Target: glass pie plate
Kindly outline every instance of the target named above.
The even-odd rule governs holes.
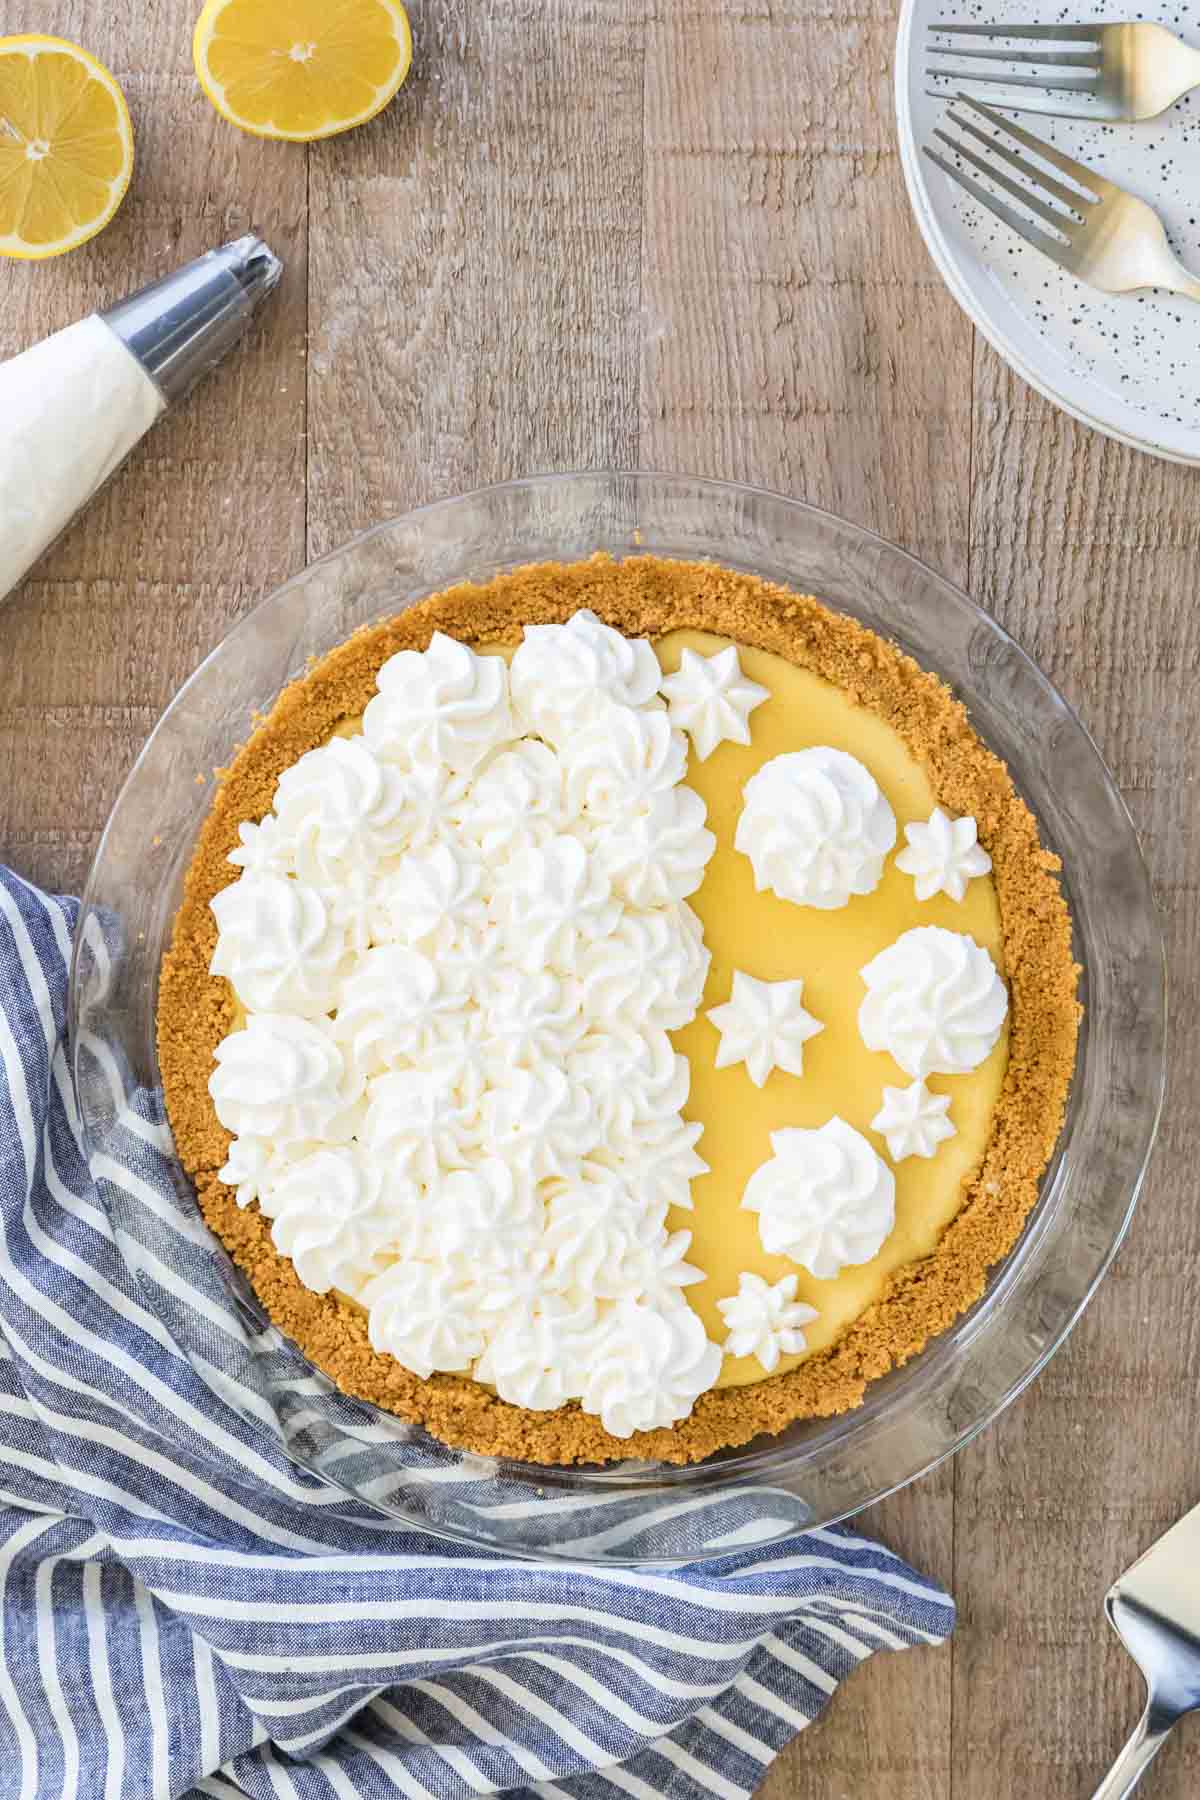
[[[76,940],[71,993],[72,1046],[84,1131],[117,1239],[150,1304],[211,1392],[305,1468],[410,1524],[507,1554],[660,1564],[758,1543],[849,1516],[953,1454],[1013,1400],[1063,1342],[1114,1256],[1131,1217],[1155,1131],[1163,1086],[1164,976],[1161,933],[1131,820],[1093,741],[1052,686],[1007,635],[958,590],[909,555],[846,521],[767,492],[680,477],[604,473],[530,478],[434,504],[372,529],[277,590],[229,634],[183,687],[153,732],[118,798],[89,876]],[[1035,1212],[980,1302],[908,1364],[870,1385],[864,1405],[836,1419],[806,1422],[688,1468],[628,1462],[603,1468],[534,1466],[454,1452],[392,1415],[341,1395],[266,1318],[249,1286],[205,1226],[162,1121],[154,1026],[159,966],[212,783],[197,776],[223,764],[287,681],[355,630],[450,584],[541,559],[570,560],[600,550],[714,560],[816,595],[898,643],[963,697],[979,735],[1003,758],[1064,866],[1087,1008],[1067,1120]]]

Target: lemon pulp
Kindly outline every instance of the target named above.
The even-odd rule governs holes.
[[[197,74],[207,96],[224,118],[256,135],[304,141],[335,134],[369,120],[392,99],[407,74],[411,61],[411,37],[407,15],[399,0],[208,0],[195,29],[194,56]]]
[[[132,127],[124,98],[113,76],[87,52],[63,40],[33,34],[0,38],[0,254],[34,261],[64,253],[95,236],[115,213],[128,187],[133,165]]]

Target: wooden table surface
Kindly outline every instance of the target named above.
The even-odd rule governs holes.
[[[9,354],[216,242],[256,225],[287,259],[287,277],[258,338],[154,435],[0,614],[0,859],[53,889],[78,890],[119,783],[161,710],[203,655],[275,584],[373,521],[477,484],[532,471],[621,464],[741,479],[803,497],[883,532],[939,567],[1007,625],[1077,707],[1115,770],[1142,834],[1165,917],[1174,979],[1171,1098],[1151,1177],[1130,1239],[1086,1319],[1037,1385],[968,1451],[862,1521],[953,1589],[961,1619],[949,1648],[874,1658],[766,1777],[769,1800],[885,1795],[887,1800],[1068,1800],[1088,1793],[1140,1707],[1138,1678],[1101,1619],[1105,1585],[1200,1493],[1200,1306],[1197,1302],[1200,1025],[1195,699],[1200,665],[1200,474],[1145,458],[1065,420],[1009,373],[946,295],[912,223],[899,170],[890,88],[895,16],[880,0],[415,0],[415,68],[395,105],[369,128],[309,150],[243,138],[215,116],[192,82],[188,39],[196,0],[7,0],[0,29],[47,29],[83,42],[111,66],[130,97],[139,164],[124,210],[101,239],[55,264],[0,266],[0,355]],[[1200,1787],[1200,1729],[1166,1750],[1149,1789],[1160,1800],[1193,1800]]]

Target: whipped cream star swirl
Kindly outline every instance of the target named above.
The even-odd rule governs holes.
[[[611,880],[614,892],[636,909],[657,909],[685,899],[699,887],[715,846],[715,838],[705,825],[706,808],[701,797],[688,787],[675,786],[653,794],[641,812],[599,829],[594,840],[596,858]]]
[[[315,887],[279,875],[261,874],[234,882],[215,896],[211,906],[218,925],[218,941],[210,966],[211,973],[227,977],[239,1000],[249,1010],[286,1012],[308,1017],[327,1014],[336,1003],[342,982],[354,965],[346,929],[332,914]]]
[[[430,1196],[433,1203],[427,1236],[445,1261],[483,1256],[489,1264],[504,1268],[536,1254],[543,1240],[544,1206],[532,1182],[497,1157],[487,1157],[464,1168],[441,1172]]]
[[[236,1135],[269,1140],[277,1147],[298,1144],[337,1144],[350,1140],[361,1121],[363,1085],[349,1066],[327,1023],[290,1014],[258,1013],[249,1015],[245,1027],[227,1036],[214,1051],[217,1067],[210,1078],[209,1090],[220,1124]]]
[[[589,1019],[609,1023],[620,1020],[647,1028],[679,1029],[693,1019],[699,1007],[711,959],[697,914],[686,904],[644,912],[624,911],[609,934],[585,947],[576,967],[582,1009]]]
[[[803,980],[766,982],[738,970],[733,971],[731,1000],[709,1010],[706,1016],[721,1035],[714,1065],[719,1069],[744,1061],[751,1080],[761,1089],[774,1067],[800,1077],[803,1073],[803,1045],[825,1028],[802,1005]]]
[[[475,845],[484,860],[501,860],[519,850],[534,847],[567,829],[569,820],[565,805],[563,770],[559,756],[547,745],[532,739],[523,739],[493,754],[463,795],[457,816],[462,838]]]
[[[367,949],[341,986],[332,1023],[333,1035],[353,1065],[367,1078],[422,1058],[439,1044],[458,1035],[459,1000],[444,989],[436,965],[419,951],[397,944],[386,944]]]
[[[415,1188],[390,1180],[384,1169],[353,1145],[318,1150],[291,1165],[261,1207],[272,1222],[272,1238],[277,1248],[292,1260],[302,1284],[321,1294],[335,1287],[353,1297],[379,1269],[378,1255],[396,1244],[400,1219],[415,1220],[417,1198]]]
[[[776,1284],[768,1284],[760,1275],[747,1271],[740,1274],[737,1294],[716,1302],[729,1332],[723,1352],[728,1357],[755,1356],[766,1374],[773,1372],[783,1355],[801,1354],[807,1347],[804,1328],[819,1317],[816,1309],[795,1299],[798,1277],[794,1274],[784,1276]]]
[[[607,702],[638,710],[655,702],[662,673],[653,649],[647,640],[631,640],[601,622],[590,610],[580,610],[564,626],[527,625],[511,665],[511,689],[514,706],[522,728],[558,749],[582,726],[605,714]]]
[[[859,1010],[859,1030],[868,1049],[888,1052],[907,1074],[918,1079],[934,1073],[965,1074],[979,1067],[997,1043],[1008,1012],[1008,992],[989,953],[968,935],[932,926],[911,928],[864,966],[860,972],[868,990]]]
[[[247,1135],[232,1139],[226,1162],[218,1172],[219,1179],[235,1190],[237,1204],[243,1208],[258,1201],[264,1207],[275,1184],[292,1163],[288,1153],[270,1140]]]
[[[956,1128],[947,1116],[950,1104],[949,1096],[933,1094],[921,1079],[904,1088],[883,1087],[881,1108],[871,1122],[872,1129],[885,1137],[892,1160],[898,1162],[913,1156],[933,1158],[940,1143],[956,1135]]]
[[[402,849],[411,830],[408,787],[400,771],[382,764],[363,740],[334,737],[326,744],[308,752],[280,776],[274,808],[281,835],[293,842],[295,871],[314,883],[337,881],[349,868]]]
[[[453,1265],[412,1260],[399,1261],[366,1283],[357,1296],[368,1313],[368,1338],[373,1348],[390,1354],[412,1372],[425,1379],[436,1372],[468,1371],[483,1353],[486,1341],[477,1285]]]
[[[380,875],[372,934],[377,944],[395,941],[450,955],[460,932],[483,931],[489,924],[482,863],[468,846],[443,843],[403,856],[394,872]]]
[[[367,705],[363,721],[365,739],[381,759],[408,767],[441,763],[454,772],[470,772],[492,749],[513,737],[508,670],[502,658],[478,656],[467,646],[437,631],[425,652],[401,651],[386,662],[377,675],[378,694]]]
[[[936,806],[928,821],[909,823],[904,828],[907,845],[896,857],[896,867],[914,878],[916,898],[923,902],[943,892],[956,902],[963,902],[969,881],[989,873],[992,867],[990,855],[977,843],[977,824],[972,816],[955,817]]]
[[[666,713],[614,708],[567,740],[560,751],[565,765],[567,802],[573,813],[589,823],[620,822],[639,815],[682,780],[686,769],[686,744],[683,734],[670,726]]]
[[[700,1275],[687,1261],[692,1234],[667,1227],[671,1207],[690,1208],[701,1127],[682,1118],[691,1072],[666,1035],[694,1019],[710,963],[699,919],[687,904],[715,847],[700,797],[683,784],[687,747],[658,694],[660,667],[649,643],[628,641],[588,613],[560,625],[529,628],[509,667],[438,634],[425,652],[401,652],[383,666],[360,733],[332,739],[282,775],[271,814],[243,828],[231,859],[240,874],[217,898],[215,971],[230,981],[247,1017],[218,1047],[210,1089],[220,1122],[234,1135],[222,1173],[243,1205],[259,1205],[306,1286],[349,1293],[367,1310],[370,1343],[422,1378],[439,1371],[472,1372],[513,1404],[542,1408],[577,1401],[623,1435],[681,1419],[716,1377],[721,1355],[683,1294]]]
[[[610,1172],[584,1165],[575,1178],[554,1186],[546,1211],[545,1245],[551,1258],[550,1285],[565,1294],[582,1293],[598,1299],[618,1300],[634,1285],[630,1272],[646,1251],[667,1246],[668,1238],[656,1209],[645,1204]]]
[[[567,834],[549,839],[544,846],[522,849],[502,868],[492,907],[493,919],[505,935],[520,966],[535,972],[547,967],[571,970],[583,946],[609,935],[619,919],[620,905],[612,898],[609,880],[581,839]]]
[[[534,972],[502,963],[481,998],[481,1030],[498,1079],[503,1080],[504,1072],[514,1067],[533,1068],[545,1060],[561,1067],[589,1027],[581,1005],[581,984],[578,978],[564,977],[545,969]]]
[[[787,1255],[821,1281],[835,1278],[843,1267],[868,1262],[877,1254],[895,1226],[895,1177],[866,1138],[837,1115],[819,1129],[785,1128],[771,1133],[773,1155],[754,1172],[744,1190],[741,1206],[759,1215],[759,1232],[763,1247],[770,1254]]]
[[[821,746],[776,756],[765,763],[745,785],[743,809],[735,832],[735,847],[751,858],[757,890],[769,889],[782,899],[827,910],[843,907],[853,896],[871,894],[881,879],[885,859],[896,839],[896,822],[892,808],[866,767],[852,755],[833,748]]]
[[[661,1121],[641,1121],[634,1126],[625,1142],[616,1147],[603,1145],[593,1153],[596,1160],[607,1164],[611,1160],[618,1166],[636,1166],[639,1189],[661,1210],[663,1218],[671,1208],[693,1209],[694,1203],[689,1188],[692,1180],[709,1172],[709,1166],[695,1149],[704,1129],[699,1123],[686,1121],[677,1114]]]
[[[582,1399],[583,1410],[599,1415],[604,1429],[620,1439],[639,1431],[668,1427],[687,1417],[699,1396],[714,1385],[720,1370],[722,1351],[707,1339],[702,1321],[685,1300],[655,1304],[624,1298],[611,1310],[587,1346]]]
[[[518,1406],[536,1410],[555,1409],[580,1393],[585,1379],[585,1364],[589,1341],[596,1329],[598,1316],[595,1303],[587,1299],[575,1304],[555,1294],[541,1296],[535,1308],[521,1310],[505,1321],[493,1335],[475,1369],[475,1379],[492,1385],[501,1399]]]
[[[749,717],[753,709],[769,698],[769,690],[745,677],[741,669],[737,646],[731,645],[707,658],[688,648],[682,650],[680,668],[662,680],[659,689],[667,702],[670,724],[687,732],[698,759],[704,762],[723,740],[748,745],[751,740]]]

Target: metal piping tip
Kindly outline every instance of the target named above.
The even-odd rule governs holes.
[[[215,253],[218,257],[227,258],[230,271],[240,283],[250,303],[255,306],[270,294],[278,284],[283,272],[283,263],[262,239],[253,235],[248,235],[231,242]]]
[[[245,334],[257,308],[278,284],[283,264],[261,238],[249,234],[213,250],[117,304],[101,316],[160,389],[168,406],[178,402]]]

